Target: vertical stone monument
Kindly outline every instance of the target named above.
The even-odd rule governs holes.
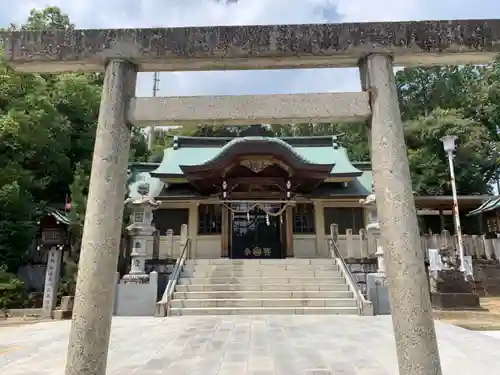
[[[377,266],[377,272],[368,274],[367,277],[367,299],[372,302],[375,315],[383,315],[390,314],[390,309],[389,294],[386,279],[384,256],[384,252],[380,242],[380,227],[377,214],[376,199],[374,192],[374,188],[372,185],[372,193],[365,199],[360,200],[360,203],[365,206],[368,212],[368,223],[367,228],[368,236],[374,239],[369,242],[376,246]]]
[[[44,317],[52,317],[52,311],[55,309],[56,305],[58,286],[59,277],[60,273],[62,252],[62,245],[51,247],[48,253],[46,274],[45,281],[44,293],[42,309],[42,313]]]

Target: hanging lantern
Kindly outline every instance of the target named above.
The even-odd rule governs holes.
[[[286,189],[287,189],[286,193],[286,197],[289,199],[291,196],[291,182],[289,179],[286,184]]]
[[[283,218],[281,214],[280,217],[280,223],[283,224]]]
[[[251,212],[247,211],[247,220],[249,223],[250,219],[250,213]]]
[[[222,184],[223,194],[223,198],[227,198],[227,183],[225,179]]]
[[[266,213],[266,223],[268,227],[270,224],[270,218],[268,213]]]

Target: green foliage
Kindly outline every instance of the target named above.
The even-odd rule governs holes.
[[[71,199],[71,207],[68,216],[71,223],[69,227],[70,243],[70,259],[76,259],[80,253],[81,239],[85,217],[85,213],[87,201],[87,194],[89,181],[89,177],[85,170],[80,163],[76,163],[75,170],[73,177],[73,180],[69,187]]]
[[[0,174],[0,264],[7,266],[9,270],[15,270],[25,262],[28,254],[28,250],[31,245],[37,229],[36,222],[36,218],[39,211],[37,205],[33,202],[32,197],[26,189],[21,186],[18,181],[2,178],[4,170]]]
[[[440,138],[446,135],[456,135],[458,139],[458,145],[454,161],[459,193],[478,193],[485,194],[489,192],[488,186],[484,181],[484,171],[489,168],[489,164],[484,161],[492,160],[493,154],[490,138],[482,125],[472,119],[465,117],[461,111],[454,109],[444,110],[438,107],[426,116],[422,116],[407,122],[405,130],[409,153],[409,161],[411,166],[414,189],[422,195],[451,195],[451,189],[448,162]]]
[[[80,233],[82,227],[84,223],[85,213],[87,201],[87,193],[89,181],[89,177],[82,166],[78,162],[75,167],[75,171],[73,176],[73,180],[69,187],[71,198],[71,208],[69,212],[69,217],[72,224],[71,230]]]
[[[0,60],[0,264],[6,265],[9,271],[15,271],[24,261],[37,229],[36,223],[44,206],[48,204],[63,204],[67,194],[71,196],[72,205],[70,216],[73,224],[70,230],[72,241],[72,252],[78,252],[82,225],[85,215],[86,198],[103,78],[103,74],[60,74],[56,75],[22,74],[15,72]],[[458,188],[460,194],[475,194],[488,192],[491,181],[499,175],[500,75],[500,58],[492,64],[483,66],[412,68],[399,71],[396,76],[415,192],[422,194],[450,194],[447,162],[439,138],[447,133],[460,136],[455,162]],[[171,145],[173,135],[212,136],[257,135],[296,136],[341,135],[339,142],[348,150],[351,160],[362,161],[369,160],[367,132],[365,124],[298,124],[289,126],[275,125],[268,127],[257,125],[246,127],[222,127],[204,126],[194,129],[156,129],[156,145],[150,156],[144,132],[133,129],[130,161],[161,161],[164,148]],[[32,10],[23,26],[11,25],[11,29],[27,29],[34,30],[74,28],[69,19],[59,8],[51,6],[41,10]]]
[[[31,10],[28,18],[26,24],[22,25],[20,29],[27,30],[33,30],[56,29],[73,29],[74,25],[70,23],[69,17],[61,11],[58,7],[54,6],[49,6],[41,10],[35,9]]]
[[[414,191],[421,195],[430,195],[451,194],[448,162],[439,138],[450,133],[458,137],[456,156],[454,162],[458,194],[490,194],[492,181],[498,177],[500,159],[498,153],[499,146],[498,127],[500,116],[500,67],[498,58],[493,64],[479,67],[475,66],[419,68],[409,68],[398,72],[396,76],[400,97],[400,106],[405,124],[405,132]]]
[[[74,261],[68,260],[65,261],[63,266],[60,280],[58,290],[58,301],[63,296],[75,296],[78,268],[78,264]]]
[[[91,163],[102,88],[102,74],[59,74],[55,75],[23,74],[14,71],[0,59],[0,263],[5,264],[12,273],[22,264],[35,236],[40,212],[44,205],[64,205],[66,195],[70,195],[74,208],[71,213],[76,223],[82,223],[85,211],[85,198],[88,181],[84,177],[90,174]],[[10,29],[29,29],[33,30],[74,28],[68,17],[58,7],[48,7],[42,10],[32,10],[25,24],[20,26],[12,25]],[[132,160],[147,160],[147,146],[142,132],[134,131],[131,152]],[[81,236],[77,224],[71,230],[75,237]]]
[[[24,283],[18,279],[12,274],[7,271],[7,266],[0,264],[0,309],[3,310],[11,308],[19,308],[23,307],[26,300],[26,296],[24,287]]]

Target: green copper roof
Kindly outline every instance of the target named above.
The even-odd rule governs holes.
[[[340,184],[336,184],[337,187],[320,186],[312,195],[324,197],[345,196],[366,196],[371,193],[372,177],[372,171],[363,171],[362,175],[358,177],[354,177],[347,185],[345,188],[340,187]],[[164,190],[165,185],[160,179],[152,177],[148,172],[139,172],[134,174],[134,175],[129,186],[129,196],[134,197],[139,196],[137,189],[140,183],[146,182],[150,182],[150,191],[149,196],[157,198],[155,197],[163,196],[167,190],[169,198],[176,197],[176,199],[186,196],[190,196],[195,194],[183,188],[180,192],[175,189],[176,184],[172,186],[173,189]],[[136,168],[142,169],[140,164],[132,166]]]
[[[71,221],[69,217],[67,212],[62,211],[51,207],[45,207],[45,212],[49,215],[55,218],[56,220],[65,225],[70,225]]]
[[[179,166],[191,166],[203,164],[215,158],[230,147],[237,147],[240,142],[255,140],[264,140],[278,144],[288,150],[305,163],[320,164],[335,164],[331,172],[332,175],[354,175],[352,179],[344,189],[339,185],[335,188],[330,187],[318,188],[317,194],[328,196],[365,196],[371,193],[372,174],[369,163],[351,163],[348,157],[346,149],[339,147],[336,143],[336,137],[305,137],[283,138],[251,137],[231,138],[203,137],[175,137],[173,147],[165,149],[162,163],[133,163],[129,165],[129,197],[138,196],[137,188],[140,184],[145,182],[150,184],[150,191],[149,196],[153,197],[164,196],[166,185],[158,178],[152,177],[151,173],[163,174],[173,176],[184,176]]]
[[[479,214],[486,212],[493,211],[497,209],[500,209],[500,198],[496,197],[489,200],[483,203],[481,206],[474,210],[468,213],[467,216],[471,216]]]
[[[314,164],[336,164],[331,172],[332,175],[355,174],[361,174],[361,171],[353,166],[349,159],[345,149],[337,146],[335,143],[335,138],[329,137],[322,137],[298,138],[294,139],[286,138],[257,137],[225,138],[207,140],[202,138],[198,139],[180,137],[174,140],[174,147],[169,148],[164,151],[164,156],[162,161],[156,170],[151,172],[155,174],[174,175],[182,176],[183,173],[179,166],[193,166],[207,163],[231,147],[238,147],[238,144],[249,141],[260,141],[264,140],[278,145],[285,148],[291,153],[305,163]]]

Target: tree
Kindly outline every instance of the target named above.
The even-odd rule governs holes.
[[[23,282],[16,278],[14,274],[7,272],[7,267],[0,265],[0,311],[1,309],[6,316],[6,309],[13,308],[17,308],[22,307],[22,302],[25,301],[25,291]]]
[[[83,230],[87,200],[87,194],[89,181],[89,177],[86,173],[83,167],[79,164],[77,164],[75,170],[72,183],[69,187],[71,200],[69,213],[68,215],[70,222],[69,232],[70,236],[70,257],[76,259],[80,252],[81,242],[81,238]]]
[[[451,188],[449,174],[449,169],[445,153],[440,138],[449,134],[457,135],[459,139],[454,162],[456,174],[457,188],[459,194],[484,194],[489,193],[491,189],[484,178],[484,171],[489,169],[492,155],[491,141],[483,126],[478,122],[466,117],[458,110],[453,109],[445,110],[437,108],[426,116],[422,116],[407,122],[405,131],[414,189],[418,195],[451,195]]]
[[[37,221],[45,205],[61,205],[71,190],[70,186],[78,176],[90,174],[92,155],[102,87],[102,74],[21,74],[12,70],[0,58],[0,264],[4,262],[13,273],[22,262],[33,240],[37,229]],[[56,7],[49,7],[42,10],[32,10],[26,23],[20,26],[12,25],[11,29],[69,29],[74,27],[67,16]],[[145,138],[142,132],[134,129],[132,138],[131,153],[132,160],[146,160],[148,154]]]
[[[499,135],[500,107],[500,56],[492,64],[483,66],[437,67],[427,68],[408,68],[398,72],[396,76],[400,97],[400,105],[404,121],[422,120],[435,110],[456,110],[462,120],[467,119],[481,128],[490,141],[487,146],[491,152],[486,157],[480,170],[483,175],[484,183],[488,184],[498,177],[500,172],[498,167],[500,159],[497,152],[500,139]],[[472,137],[475,131],[465,131],[462,135],[462,139]],[[416,165],[411,170],[418,170],[418,166]],[[485,190],[480,188],[477,193]],[[425,127],[425,120],[421,125]],[[413,127],[417,126],[413,122]],[[457,179],[458,184],[461,180]]]
[[[70,21],[69,17],[61,11],[58,7],[54,6],[49,6],[41,10],[35,9],[31,9],[30,13],[25,24],[24,24],[19,27],[11,24],[11,29],[32,30],[62,29],[66,30],[69,29],[74,29],[74,25]]]
[[[6,170],[2,170],[0,177],[0,266],[5,266],[7,270],[11,270],[16,271],[18,267],[24,264],[27,259],[29,249],[37,230],[36,219],[39,214],[39,207],[36,205],[28,191],[24,188],[16,181],[9,181],[3,174]],[[2,177],[5,180],[1,181]]]

